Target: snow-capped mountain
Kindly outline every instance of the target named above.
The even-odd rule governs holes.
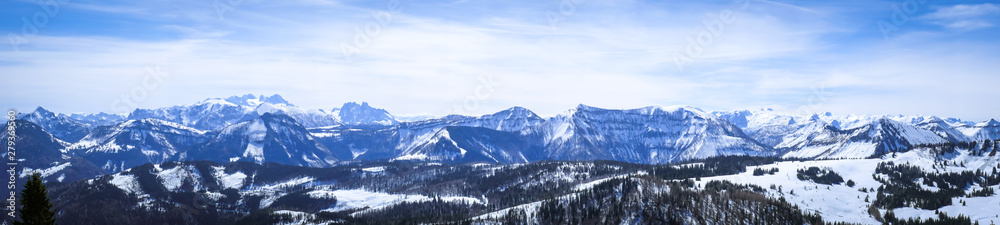
[[[112,114],[101,112],[99,113],[74,113],[69,115],[69,117],[88,124],[92,127],[103,126],[108,126],[117,124],[126,120],[127,115],[123,114]]]
[[[984,134],[981,139],[994,139],[999,138],[989,136],[989,122],[979,123],[977,128],[969,122],[954,118],[941,118],[933,116],[881,115],[838,115],[827,112],[806,117],[778,113],[768,109],[758,110],[718,111],[713,113],[732,122],[753,138],[763,144],[781,150],[786,157],[853,158],[864,158],[888,152],[906,151],[919,144],[961,143],[976,140],[970,137],[981,130]],[[934,133],[938,138],[928,135]]]
[[[745,134],[756,140],[763,145],[771,147],[777,146],[783,141],[785,136],[793,132],[797,129],[803,126],[796,117],[788,115],[779,114],[768,108],[757,110],[717,111],[712,113],[719,117],[728,121],[743,130]]]
[[[84,137],[89,131],[91,125],[80,121],[63,114],[57,114],[38,106],[32,113],[18,115],[18,118],[29,121],[37,125],[59,139],[69,142],[74,142]]]
[[[469,149],[494,149],[470,154],[484,156],[494,154],[489,152],[505,152],[512,149],[496,149],[495,145],[520,145],[524,143],[503,143],[498,140],[512,141],[504,138],[471,137],[463,132],[461,137],[452,137],[456,133],[448,129],[461,130],[460,133],[467,130],[459,127],[471,127],[489,130],[474,133],[484,135],[498,135],[502,133],[509,133],[501,136],[518,136],[517,132],[545,121],[529,110],[519,107],[515,107],[492,114],[476,117],[455,115],[415,122],[404,122],[391,126],[373,124],[367,125],[346,125],[322,128],[316,128],[309,130],[319,141],[330,148],[338,158],[361,160],[386,159],[417,160],[444,159],[461,162],[470,161],[504,162],[510,161],[501,156],[478,158],[454,157],[464,155],[456,145],[464,146]],[[454,138],[463,139],[475,139],[482,146],[474,147],[465,146],[467,142],[461,141],[456,144],[450,144]],[[487,143],[482,140],[496,140]]]
[[[844,130],[840,129],[814,117],[809,124],[801,127],[791,134],[785,137],[784,141],[775,148],[785,152],[782,157],[835,159],[840,158],[865,158],[887,153],[906,151],[918,145],[926,145],[947,143],[948,140],[931,131],[921,129],[914,126],[889,119],[883,118],[862,126]]]
[[[369,106],[367,102],[362,102],[362,104],[358,104],[354,102],[349,102],[340,107],[332,110],[338,117],[340,123],[347,125],[362,125],[367,124],[390,125],[398,123],[394,116],[383,109],[376,108]]]
[[[264,103],[277,104],[292,106],[293,105],[279,95],[265,96],[264,95],[256,96],[252,94],[247,94],[242,96],[233,96],[222,99],[223,98],[216,98],[207,100],[205,101],[216,100],[221,100],[241,106],[244,106],[253,108]]]
[[[934,116],[923,118],[923,120],[913,125],[919,128],[933,132],[944,138],[950,142],[956,143],[961,142],[966,142],[970,141],[969,137],[962,133],[951,124],[944,120]],[[1000,136],[996,137],[1000,139]]]
[[[158,163],[173,160],[193,160],[271,162],[323,167],[342,161],[393,160],[455,162],[519,163],[546,160],[614,160],[635,163],[665,163],[725,155],[779,156],[800,158],[865,158],[892,152],[907,151],[918,145],[929,145],[987,139],[999,139],[1000,122],[990,121],[974,125],[954,118],[941,119],[931,116],[818,114],[807,117],[783,114],[769,109],[728,111],[708,113],[692,107],[649,107],[623,110],[607,109],[581,105],[555,117],[543,118],[523,107],[514,107],[488,115],[476,116],[453,115],[410,122],[400,122],[388,112],[365,103],[347,103],[330,111],[299,108],[278,95],[263,96],[249,94],[224,98],[210,98],[195,104],[154,109],[137,109],[129,115],[130,120],[107,126],[99,126],[119,119],[111,114],[93,114],[68,116],[41,109],[21,117],[36,122],[57,137],[64,136],[71,142],[64,149],[87,159],[109,171],[117,171],[145,163]],[[74,142],[72,136],[82,131],[86,137]]]
[[[402,149],[401,156],[394,159],[403,160],[433,160],[458,161],[476,161],[498,163],[515,163],[536,161],[541,159],[541,140],[535,137],[524,135],[528,130],[545,121],[530,110],[520,107],[513,107],[496,113],[475,117],[453,115],[438,119],[434,119],[421,122],[414,122],[404,123],[399,126],[400,142],[397,147]]]
[[[546,147],[545,158],[560,160],[615,160],[638,163],[662,163],[724,155],[754,155],[763,156],[776,154],[769,148],[761,145],[743,133],[739,128],[716,116],[691,107],[650,107],[627,110],[612,110],[580,105],[577,108],[548,120],[532,132],[542,136]]]
[[[190,152],[189,157],[193,160],[209,160],[219,162],[249,161],[258,163],[271,162],[292,165],[319,167],[329,166],[338,161],[328,149],[313,138],[306,129],[299,124],[292,118],[286,115],[265,113],[258,118],[236,124],[207,134],[212,138],[195,152]]]
[[[1000,164],[996,155],[1000,123],[995,120],[974,124],[957,119],[931,116],[817,114],[806,116],[782,114],[769,109],[708,112],[685,106],[609,109],[580,105],[552,118],[543,118],[520,106],[481,116],[454,115],[402,122],[387,111],[363,103],[347,103],[330,111],[299,108],[278,96],[247,95],[210,99],[191,105],[134,111],[126,121],[111,114],[62,115],[41,108],[14,121],[20,179],[38,171],[51,186],[50,192],[61,223],[74,224],[278,224],[369,223],[373,224],[470,222],[480,224],[508,224],[510,219],[534,224],[578,224],[593,221],[588,215],[635,223],[722,224],[823,224],[818,215],[833,221],[875,223],[894,210],[898,218],[926,217],[934,212],[968,212],[981,223],[996,217],[995,209],[974,206],[996,204]],[[839,171],[847,182],[826,184],[814,178],[799,178],[811,166],[820,166],[824,177]],[[71,143],[54,134],[68,131],[86,133]],[[919,169],[882,167],[891,162],[913,163]],[[918,179],[897,179],[900,173],[927,172]],[[938,201],[935,209],[912,205]],[[886,205],[891,201],[904,201],[898,205]],[[5,131],[0,140],[9,140]]]
[[[1000,139],[1000,122],[992,118],[991,120],[975,124],[974,126],[961,126],[957,128],[964,134],[971,140],[995,140]]]
[[[184,125],[190,127],[201,130],[213,130],[220,129],[227,126],[251,119],[256,117],[252,107],[245,105],[247,100],[237,103],[232,102],[220,99],[208,99],[191,105],[177,106],[154,109],[137,109],[128,115],[128,120],[136,120],[150,118],[161,120]]]
[[[265,102],[257,105],[253,112],[257,115],[263,115],[264,113],[281,114],[291,117],[303,126],[308,127],[320,127],[331,126],[339,124],[338,116],[335,112],[331,112],[320,109],[303,109],[290,104],[278,103],[277,104]]]
[[[305,127],[324,127],[342,124],[353,125],[364,125],[369,124],[390,125],[398,123],[391,114],[382,109],[372,107],[367,104],[346,103],[340,108],[336,108],[330,111],[319,109],[306,109],[293,105],[277,94],[271,96],[247,94],[242,96],[235,96],[224,98],[210,98],[191,105],[177,106],[155,109],[137,109],[128,115],[128,119],[133,119],[153,118],[176,123],[202,130],[217,130],[238,123],[253,119],[265,113],[289,115]]]
[[[479,127],[457,126],[448,126],[439,130],[431,137],[402,153],[402,155],[393,159],[398,160],[444,161],[453,162],[482,162],[508,164],[538,161],[542,158],[538,153],[544,151],[541,145],[530,137],[511,132],[501,131]]]
[[[179,124],[160,120],[146,118],[148,119],[131,120],[112,126],[106,126],[98,127],[81,140],[65,148],[65,151],[79,155],[99,165],[105,170],[113,172],[118,171],[147,163],[160,163],[171,160],[185,160],[184,153],[197,147],[206,140],[203,136],[205,132]]]

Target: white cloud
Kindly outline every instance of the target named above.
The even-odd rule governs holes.
[[[923,16],[922,18],[930,21],[934,24],[940,25],[951,29],[962,30],[973,30],[991,27],[994,25],[981,17],[1000,13],[1000,7],[990,3],[972,5],[964,4],[941,8],[936,11]]]
[[[946,27],[954,29],[965,30],[972,30],[985,28],[992,27],[994,24],[987,22],[983,20],[960,20],[947,24]]]
[[[963,19],[972,18],[995,13],[1000,12],[1000,7],[990,3],[985,3],[983,4],[969,5],[965,4],[955,5],[954,6],[941,8],[936,11],[925,16],[925,18],[932,19],[941,19],[945,20],[954,19]]]

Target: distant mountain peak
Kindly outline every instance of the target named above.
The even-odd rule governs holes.
[[[223,100],[230,103],[243,106],[256,107],[264,103],[277,104],[283,104],[293,106],[292,104],[279,95],[275,94],[270,96],[249,94],[246,94],[242,96],[231,96],[223,99],[221,98],[213,98],[207,99],[202,102],[208,102],[214,100]]]
[[[40,115],[38,116],[54,117],[55,115],[55,113],[48,110],[40,106],[39,106],[31,113],[36,114]]]
[[[387,111],[383,109],[371,107],[366,101],[359,104],[355,102],[347,102],[340,108],[335,109],[332,111],[339,111],[338,115],[342,123],[351,125],[366,124],[374,124],[391,125],[399,122]]]
[[[527,117],[539,117],[534,112],[526,108],[515,106],[490,115],[496,115],[505,114]]]
[[[985,127],[1000,127],[1000,121],[998,121],[995,119],[991,119],[978,125],[976,126]]]

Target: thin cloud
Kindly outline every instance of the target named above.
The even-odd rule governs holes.
[[[981,17],[989,16],[1000,13],[1000,7],[991,3],[975,4],[976,5],[962,4],[941,8],[934,12],[927,14],[921,18],[931,21],[932,24],[936,24],[948,28],[958,30],[974,30],[992,27],[994,24]]]
[[[967,19],[1000,12],[1000,7],[990,3],[985,3],[983,4],[978,4],[974,5],[962,4],[941,8],[936,11],[925,16],[925,18],[930,19],[952,20],[953,19]]]

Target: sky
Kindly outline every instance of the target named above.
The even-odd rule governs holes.
[[[247,94],[280,94],[290,102],[303,108],[332,109],[346,102],[365,102],[398,115],[487,114],[520,105],[544,116],[562,113],[581,104],[605,108],[637,108],[647,106],[691,105],[707,111],[768,108],[796,114],[818,113],[935,115],[977,121],[999,118],[1000,80],[1000,1],[875,1],[871,0],[809,1],[730,0],[725,1],[557,0],[506,1],[472,0],[440,1],[386,0],[360,1],[318,0],[133,0],[4,0],[0,6],[0,107],[29,112],[39,105],[54,112],[127,113],[133,109],[192,104],[205,99]]]

